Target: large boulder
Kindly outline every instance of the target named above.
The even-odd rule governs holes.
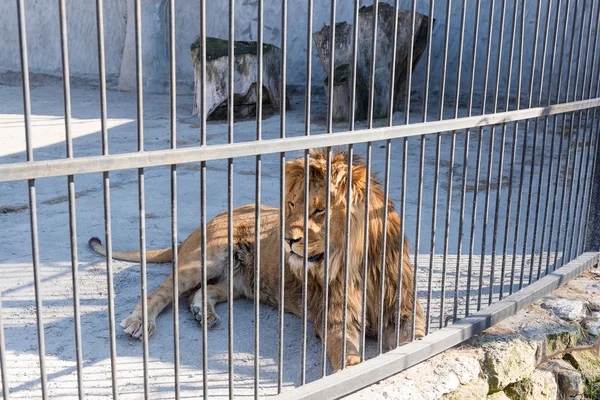
[[[394,93],[394,110],[401,110],[405,102],[406,78],[416,66],[427,45],[427,36],[430,17],[416,13],[414,42],[411,42],[411,11],[399,10],[398,17],[398,24],[395,79],[393,87]],[[383,118],[388,115],[392,59],[393,51],[393,36],[395,9],[390,4],[379,2],[375,78],[374,118]],[[353,25],[346,22],[336,23],[335,38],[335,68],[334,75],[338,75],[338,67],[343,66],[344,77],[334,76],[333,118],[338,121],[349,119],[351,105],[349,94],[352,90],[352,80],[345,76],[351,77],[351,69],[353,58]],[[364,6],[359,9],[358,28],[358,44],[356,82],[356,118],[360,120],[367,117],[370,88],[371,54],[373,31],[373,6]],[[327,75],[329,74],[330,44],[330,27],[326,25],[319,31],[312,34],[323,67]],[[410,49],[414,44],[412,68],[409,72],[407,66]],[[326,77],[325,84],[327,89],[330,77]]]

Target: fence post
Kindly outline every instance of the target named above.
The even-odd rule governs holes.
[[[600,146],[596,146],[596,150],[592,167],[594,172],[592,179],[591,196],[588,213],[588,217],[586,231],[585,251],[596,251],[600,250],[600,164]],[[593,121],[592,127],[596,126],[596,132],[591,133],[596,135],[596,142],[599,138],[599,126],[594,124],[595,121]]]

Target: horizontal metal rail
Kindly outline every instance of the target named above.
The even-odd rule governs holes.
[[[78,158],[63,160],[37,161],[0,165],[0,182],[13,181],[131,169],[234,158],[302,150],[313,148],[337,146],[392,139],[487,126],[530,119],[539,117],[580,111],[600,107],[600,98],[567,103],[449,120],[435,121],[398,126],[349,131],[330,135],[316,135],[208,146],[202,146],[191,148],[162,150]]]
[[[421,340],[415,341],[352,367],[305,385],[297,389],[286,392],[272,398],[277,400],[288,399],[328,399],[337,398],[354,392],[375,382],[379,381],[419,363],[458,344],[509,317],[560,287],[600,261],[600,252],[588,252],[529,286],[478,312],[447,327],[426,336]]]

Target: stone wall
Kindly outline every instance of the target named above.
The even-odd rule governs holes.
[[[351,395],[346,398],[354,400],[393,399],[429,400],[440,399],[450,400],[553,399],[600,399],[600,355],[592,351],[570,352],[552,358],[548,361],[542,362],[545,357],[557,351],[576,346],[588,345],[598,340],[600,324],[600,269],[593,268],[555,292],[465,343],[438,355],[416,366]]]

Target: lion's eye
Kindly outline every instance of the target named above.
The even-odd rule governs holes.
[[[314,209],[313,216],[315,216],[320,215],[324,213],[326,211],[323,209],[316,209],[315,211]]]
[[[294,204],[293,202],[289,202],[287,203],[289,208],[292,209],[293,209],[295,205]]]

